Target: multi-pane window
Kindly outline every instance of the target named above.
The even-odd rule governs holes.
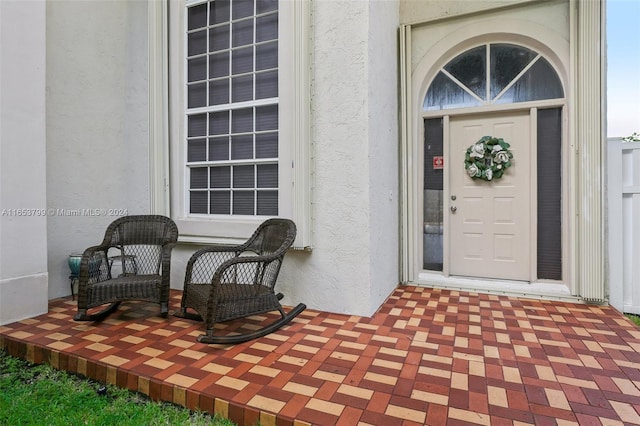
[[[423,111],[428,111],[479,106],[495,104],[503,104],[559,98],[564,96],[561,82],[556,72],[548,61],[538,53],[524,47],[508,44],[487,44],[469,50],[451,60],[439,72],[430,86],[423,103]]]
[[[206,2],[187,3],[186,64],[186,160],[188,195],[187,210],[189,214],[272,216],[278,215],[279,106],[278,97],[278,0],[210,0]]]

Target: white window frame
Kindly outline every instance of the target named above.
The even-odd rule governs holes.
[[[262,216],[191,216],[187,214],[188,183],[186,179],[185,95],[184,16],[186,9],[184,0],[149,0],[149,42],[150,64],[149,82],[150,92],[150,187],[151,211],[171,216],[178,226],[181,242],[202,243],[235,243],[245,240],[266,217]],[[279,0],[279,189],[279,217],[291,218],[297,224],[298,232],[294,248],[311,250],[311,194],[309,62],[310,18],[309,1]],[[191,4],[198,4],[201,0],[187,1]]]

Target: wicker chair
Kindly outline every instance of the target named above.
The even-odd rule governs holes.
[[[249,240],[239,246],[208,246],[194,253],[187,264],[183,294],[180,310],[175,312],[175,316],[196,320],[204,320],[206,333],[196,339],[203,343],[232,344],[239,343],[267,335],[285,325],[306,308],[302,302],[286,314],[280,303],[283,295],[273,291],[286,251],[292,244],[296,235],[296,225],[289,219],[268,219],[259,226]],[[282,317],[264,327],[245,334],[238,334],[223,336],[214,336],[214,325],[217,323],[277,310]],[[188,312],[189,307],[198,313]]]
[[[77,321],[94,321],[102,319],[114,311],[122,301],[135,300],[154,302],[160,304],[162,316],[166,316],[168,312],[170,281],[170,264],[171,252],[177,241],[178,231],[176,224],[168,217],[155,215],[122,216],[107,227],[102,244],[85,249],[82,257],[78,280],[78,312],[73,319]],[[112,269],[115,259],[121,264],[121,273],[116,276],[112,275]],[[110,305],[98,312],[89,314],[89,309],[106,304]]]

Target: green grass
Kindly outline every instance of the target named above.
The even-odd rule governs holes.
[[[638,315],[632,314],[628,314],[628,313],[624,315],[628,318],[638,326],[640,327],[640,316]]]
[[[8,355],[4,351],[0,351],[0,425],[58,425],[62,426],[87,425],[196,425],[235,426],[232,421],[203,413],[194,413],[185,408],[170,404],[151,401],[146,396],[110,385],[106,385],[57,370],[47,365],[36,365]]]

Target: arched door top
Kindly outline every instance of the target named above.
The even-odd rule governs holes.
[[[537,52],[518,45],[502,43],[488,43],[468,50],[454,58],[441,68],[430,85],[423,102],[423,111],[429,111],[512,103],[550,99],[563,98],[564,92],[560,78],[549,62]]]

